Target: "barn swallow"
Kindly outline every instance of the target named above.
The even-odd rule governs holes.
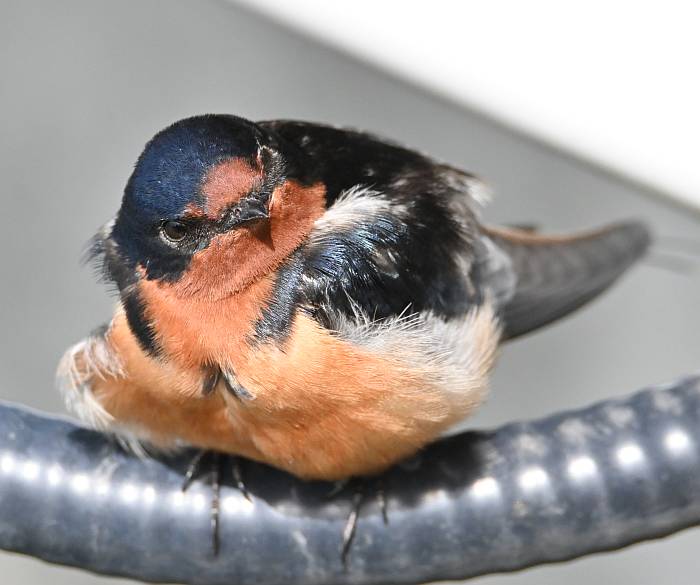
[[[161,450],[189,445],[261,461],[303,478],[331,480],[374,474],[411,455],[469,414],[484,400],[499,345],[563,317],[602,292],[645,252],[651,239],[645,226],[631,221],[572,236],[546,236],[530,230],[483,225],[479,217],[485,189],[475,176],[369,134],[298,121],[253,122],[230,115],[204,115],[181,120],[158,133],[145,147],[126,186],[118,215],[95,236],[91,251],[108,281],[116,284],[120,299],[111,322],[68,350],[59,368],[69,407],[94,427],[115,433],[137,450],[142,443]]]

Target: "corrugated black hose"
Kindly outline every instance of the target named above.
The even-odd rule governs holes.
[[[363,511],[346,569],[340,559],[342,532],[354,495],[349,491],[328,499],[329,484],[304,482],[261,464],[245,462],[243,472],[252,503],[235,488],[229,463],[224,464],[220,503],[221,551],[213,558],[210,525],[211,487],[202,479],[182,493],[183,474],[192,453],[175,458],[141,460],[125,453],[104,435],[9,404],[0,406],[0,547],[61,564],[148,581],[230,585],[298,583],[306,585],[410,583],[463,578],[569,559],[662,536],[700,523],[700,377],[692,377],[666,387],[643,391],[627,399],[606,402],[580,411],[558,414],[536,422],[510,424],[492,432],[469,432],[437,442],[414,459],[387,472],[379,481],[388,498],[389,526],[384,525],[378,500],[370,496]]]

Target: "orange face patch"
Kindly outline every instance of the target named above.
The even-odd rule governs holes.
[[[325,208],[325,188],[321,183],[307,187],[288,179],[271,194],[269,219],[235,228],[214,238],[206,249],[194,254],[189,266],[180,279],[174,282],[142,279],[138,286],[148,320],[153,326],[163,349],[182,366],[192,367],[215,363],[224,364],[242,351],[253,325],[269,302],[274,286],[274,272],[306,238]]]
[[[215,237],[207,248],[193,255],[189,268],[173,286],[174,293],[183,297],[195,295],[212,300],[220,299],[239,292],[275,269],[304,241],[313,228],[314,223],[325,211],[325,188],[321,183],[307,187],[288,179],[275,189],[270,198],[269,219],[240,227]]]

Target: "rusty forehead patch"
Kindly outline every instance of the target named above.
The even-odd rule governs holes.
[[[201,188],[205,199],[205,211],[208,216],[214,218],[219,216],[222,211],[239,201],[263,180],[263,173],[261,168],[255,168],[246,160],[239,158],[235,158],[226,160],[215,165],[208,172]]]

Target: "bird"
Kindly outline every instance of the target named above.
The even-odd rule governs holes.
[[[65,352],[57,371],[68,407],[91,427],[113,434],[137,452],[195,447],[260,461],[304,479],[334,481],[375,475],[417,452],[474,412],[487,396],[489,379],[501,345],[564,317],[603,292],[647,251],[652,237],[644,222],[626,221],[571,235],[547,235],[529,227],[485,225],[481,215],[490,190],[477,176],[419,152],[366,132],[295,120],[252,121],[228,114],[205,114],[179,120],[156,134],[145,146],[126,185],[118,214],[93,237],[89,254],[104,279],[115,286],[119,299],[111,320]]]

